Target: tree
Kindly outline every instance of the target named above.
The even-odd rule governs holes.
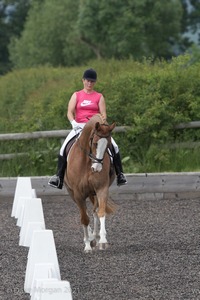
[[[7,72],[11,69],[12,65],[9,58],[9,53],[8,46],[10,42],[10,39],[15,36],[16,37],[20,36],[21,33],[26,19],[27,13],[29,9],[30,1],[28,0],[21,0],[17,1],[7,0],[3,0],[5,1],[0,1],[0,74],[3,74]]]
[[[95,53],[97,58],[102,57],[111,57],[122,58],[132,56],[135,58],[141,58],[144,56],[165,57],[173,54],[172,49],[173,42],[179,39],[181,23],[182,9],[181,4],[179,0],[162,1],[158,0],[137,0],[133,1],[125,0],[120,0],[116,1],[112,0],[92,0],[84,0],[80,2],[78,21],[78,27],[81,40]]]
[[[179,53],[183,53],[189,49],[191,49],[200,42],[200,37],[198,33],[199,32],[200,24],[200,0],[194,0],[196,1],[190,0],[181,0],[181,2],[183,10],[183,14],[181,22],[181,29],[182,39],[180,43],[179,44]]]
[[[113,57],[119,59],[130,57],[141,60],[144,56],[156,59],[162,57],[167,58],[185,51],[191,47],[194,43],[186,33],[189,31],[197,34],[200,26],[200,0],[171,0],[167,1],[153,0],[100,0],[58,0],[0,0],[0,75],[11,69],[12,65],[16,67],[28,67],[46,64],[57,66],[65,66],[80,65],[90,59],[97,58],[97,59]]]
[[[199,7],[200,0],[195,1],[190,0],[193,10],[189,11],[187,8],[189,0],[170,0],[166,1],[154,0],[91,0],[76,0],[72,1],[68,0],[32,0],[23,30],[18,36],[14,35],[10,44],[9,50],[11,60],[15,67],[21,68],[47,64],[54,66],[67,66],[80,65],[91,59],[112,58],[121,59],[131,57],[141,61],[143,57],[162,58],[168,58],[185,51],[190,47],[192,43],[187,37],[183,37],[183,33],[188,30],[188,26],[193,26],[193,28],[198,25]],[[26,0],[20,0],[21,3]]]
[[[0,74],[4,74],[5,73],[7,69],[8,59],[8,52],[7,45],[9,41],[9,36],[6,29],[6,24],[4,18],[5,20],[5,7],[4,3],[1,2],[0,5]]]
[[[16,67],[28,67],[47,64],[54,66],[60,66],[80,64],[84,56],[89,57],[88,53],[83,45],[81,47],[75,30],[76,16],[79,2],[78,0],[70,1],[63,0],[58,2],[55,0],[47,0],[42,2],[37,1],[33,1],[22,36],[17,39],[13,39],[10,48],[11,59]]]
[[[191,7],[188,13],[189,15],[188,19],[189,19],[188,25],[189,25],[193,32],[194,33],[199,32],[200,24],[200,0],[190,0],[190,3]],[[199,37],[199,43],[200,41],[200,35]]]

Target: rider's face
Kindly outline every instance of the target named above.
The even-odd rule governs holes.
[[[94,81],[89,80],[85,79],[81,80],[83,81],[84,89],[89,90],[93,90],[94,86],[96,82]]]

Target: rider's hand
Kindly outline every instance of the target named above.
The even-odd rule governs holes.
[[[75,120],[72,120],[71,123],[73,129],[76,130],[81,129],[80,124],[79,126],[79,122],[78,124]]]

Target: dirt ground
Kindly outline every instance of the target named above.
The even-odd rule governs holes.
[[[69,280],[72,290],[73,300],[143,300],[147,299],[166,300],[193,300],[200,299],[200,199],[177,199],[148,200],[148,198],[141,200],[120,195],[114,199],[118,206],[116,214],[108,217],[106,221],[107,235],[110,247],[104,251],[96,250],[89,254],[84,253],[83,232],[80,222],[78,209],[68,196],[61,196],[44,196],[42,199],[46,228],[53,230],[60,270],[62,280]],[[16,219],[11,218],[11,213],[13,201],[13,197],[6,197],[0,200],[0,230],[1,234],[0,253],[0,300],[25,300],[31,297],[23,291],[27,260],[28,248],[19,246],[19,229],[16,225]]]

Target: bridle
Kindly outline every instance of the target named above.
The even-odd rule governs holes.
[[[111,134],[111,132],[110,131],[107,135],[103,135],[99,134],[97,130],[95,129],[94,129],[92,134],[90,138],[89,147],[89,151],[88,151],[84,148],[81,146],[79,138],[77,139],[78,143],[79,146],[82,151],[91,159],[93,163],[99,163],[103,165],[103,162],[104,156],[101,158],[97,158],[94,154],[93,156],[92,149],[93,141],[95,136],[97,136],[101,138],[106,138],[106,139],[110,138]],[[110,125],[105,124],[101,124],[101,125],[108,126]],[[105,153],[104,154],[105,156]]]

